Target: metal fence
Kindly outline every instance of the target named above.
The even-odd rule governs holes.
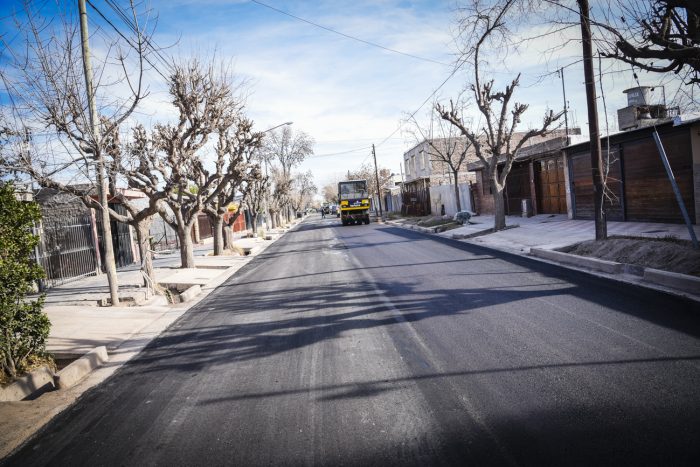
[[[179,242],[177,234],[174,229],[171,228],[170,225],[166,224],[160,216],[153,216],[153,222],[150,229],[151,243],[151,250],[158,251],[179,249]]]
[[[43,267],[46,277],[42,282],[42,288],[49,288],[88,275],[97,274],[97,267],[95,246],[90,213],[63,216],[45,220],[39,229],[40,241],[36,251],[36,259],[39,265]]]
[[[112,233],[112,244],[115,257],[116,268],[119,268],[133,264],[134,260],[133,254],[132,239],[129,225],[111,219],[110,225]],[[105,258],[103,244],[103,235],[101,222],[97,222],[97,231],[101,257],[104,271]],[[118,214],[126,215],[126,210],[123,205],[114,203],[109,203],[109,207],[116,211]]]

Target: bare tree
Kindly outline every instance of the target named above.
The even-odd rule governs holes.
[[[272,181],[272,187],[269,200],[269,211],[273,228],[282,224],[282,214],[286,212],[290,201],[292,180],[284,175],[281,168],[274,166],[271,169],[270,177]],[[288,216],[286,221],[289,221]]]
[[[483,125],[476,129],[469,128],[463,119],[459,108],[451,100],[449,107],[438,103],[435,107],[441,118],[451,123],[467,138],[473,147],[477,158],[484,164],[484,170],[488,177],[494,201],[495,213],[494,230],[502,230],[505,226],[504,188],[516,155],[522,146],[530,139],[548,134],[552,125],[563,115],[563,111],[556,114],[552,111],[546,112],[541,126],[523,133],[520,138],[514,138],[515,131],[529,105],[516,102],[511,102],[520,80],[520,73],[501,91],[494,90],[494,79],[485,81],[481,70],[482,58],[486,48],[507,39],[508,31],[506,24],[509,16],[517,4],[518,0],[501,0],[487,6],[482,5],[478,0],[474,0],[469,7],[463,10],[464,14],[460,24],[463,32],[465,55],[459,59],[470,61],[473,67],[473,82],[469,87],[483,120]],[[502,170],[497,170],[502,163]]]
[[[266,206],[265,203],[269,188],[269,176],[260,176],[262,177],[252,179],[248,181],[246,189],[247,194],[246,201],[252,220],[252,229],[254,234],[257,234],[258,220],[258,216],[262,213]]]
[[[294,132],[289,126],[285,126],[277,130],[273,131],[266,134],[263,147],[262,156],[271,164],[276,162],[280,165],[281,170],[277,177],[285,186],[291,184],[291,170],[305,160],[309,155],[313,154],[314,139],[302,131]],[[288,202],[281,208],[286,208],[286,215],[288,222],[291,217],[290,211],[291,207]],[[278,181],[273,177],[275,183]],[[286,198],[280,198],[281,201]]]
[[[181,268],[195,267],[191,232],[199,214],[205,207],[216,203],[221,193],[241,175],[241,156],[250,147],[257,145],[261,139],[261,133],[252,133],[252,123],[241,115],[241,104],[227,70],[215,71],[213,65],[204,65],[194,60],[184,64],[176,65],[170,83],[170,93],[178,113],[178,123],[156,125],[150,138],[143,127],[137,127],[134,132],[133,159],[130,170],[124,172],[149,197],[157,196],[159,192],[166,192],[165,203],[171,210],[161,209],[159,213],[167,223],[177,231],[181,247]],[[208,168],[205,160],[207,145],[213,135],[219,136],[213,170]],[[159,180],[155,186],[153,180]]]
[[[686,84],[700,86],[700,4],[692,0],[660,0],[632,1],[612,0],[610,8],[600,11],[605,16],[592,23],[602,30],[598,44],[605,56],[623,61],[643,70],[656,73],[674,73],[682,76]]]
[[[33,139],[32,144],[35,149],[37,141],[40,137],[46,144],[41,152],[25,151],[15,161],[14,170],[31,176],[42,186],[55,188],[79,196],[87,206],[98,210],[103,233],[103,243],[111,303],[115,306],[119,304],[117,279],[111,235],[107,182],[103,175],[103,167],[108,164],[107,147],[117,134],[121,123],[131,116],[139,103],[147,94],[143,83],[144,61],[147,55],[148,36],[141,27],[136,9],[131,1],[129,11],[134,33],[129,37],[124,36],[101,44],[104,54],[94,70],[95,81],[86,80],[88,65],[83,71],[81,55],[82,45],[76,18],[69,15],[45,20],[26,2],[24,16],[16,23],[22,27],[17,33],[25,35],[22,47],[15,50],[8,49],[12,73],[2,72],[2,80],[14,105],[15,126],[24,133],[41,136]],[[66,180],[90,185],[90,189],[77,192]],[[100,105],[95,109],[88,106],[88,94]],[[92,197],[95,191],[100,194],[99,200]],[[83,54],[86,61],[91,57]]]
[[[292,209],[298,212],[302,210],[306,204],[308,204],[311,200],[312,195],[318,191],[313,181],[313,174],[310,170],[304,173],[298,173],[293,179],[291,201]]]
[[[338,183],[330,183],[323,186],[322,191],[322,195],[325,202],[333,204],[338,204]]]
[[[253,151],[260,147],[260,140],[255,138],[246,139],[246,135],[250,135],[252,128],[252,121],[240,116],[233,126],[223,127],[218,130],[219,139],[215,150],[216,154],[216,173],[223,184],[217,196],[211,199],[204,207],[204,211],[214,223],[214,255],[223,255],[224,239],[231,240],[224,236],[224,216],[227,212],[229,206],[240,192],[244,198],[249,194],[246,186],[250,181],[263,178],[259,165],[252,161]],[[241,213],[244,200],[243,198],[229,220],[230,223],[234,222]]]
[[[433,119],[437,103],[433,103],[430,116],[430,128],[426,129],[419,124],[415,117],[410,117],[415,131],[411,131],[417,143],[423,142],[429,146],[428,153],[431,162],[437,165],[443,165],[448,167],[452,178],[457,211],[462,211],[459,189],[459,171],[465,169],[469,155],[473,153],[471,141],[463,136],[455,126],[437,116],[437,119]]]

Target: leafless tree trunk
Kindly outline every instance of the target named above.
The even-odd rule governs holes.
[[[179,113],[177,124],[156,125],[151,138],[142,127],[135,127],[132,153],[134,157],[131,170],[124,172],[150,197],[165,193],[165,201],[173,213],[161,209],[160,214],[167,223],[177,230],[181,245],[182,267],[194,267],[193,247],[191,233],[200,212],[213,208],[215,217],[221,214],[220,210],[226,208],[220,200],[226,201],[226,190],[239,185],[242,175],[245,171],[243,155],[260,145],[262,134],[252,132],[252,122],[242,115],[242,103],[237,96],[230,76],[225,70],[220,73],[215,71],[213,65],[203,66],[196,60],[177,66],[170,80],[170,94]],[[213,135],[218,135],[214,170],[209,170],[205,165],[202,152]]]
[[[28,128],[35,126],[37,131],[32,131],[46,146],[41,158],[24,157],[15,169],[36,178],[40,184],[67,187],[65,180],[72,179],[98,189],[99,199],[81,198],[98,211],[103,233],[106,269],[112,305],[119,305],[117,279],[112,246],[107,184],[103,169],[109,163],[106,145],[118,131],[120,124],[128,118],[147,93],[142,82],[144,64],[149,40],[139,23],[139,17],[132,2],[128,13],[134,26],[134,34],[121,40],[108,41],[99,45],[107,54],[102,63],[117,63],[118,73],[104,65],[92,71],[87,44],[86,16],[82,14],[79,23],[71,10],[63,20],[42,18],[39,11],[33,11],[31,2],[26,2],[24,11],[26,18],[18,18],[17,24],[23,25],[18,34],[24,35],[23,46],[5,55],[15,60],[10,64],[16,73],[2,75],[3,81],[16,106],[12,113]],[[103,77],[95,85],[92,81],[92,74]],[[45,128],[56,132],[46,138]],[[76,24],[82,25],[82,42]],[[95,102],[109,102],[98,109]],[[96,175],[91,169],[97,166]],[[124,48],[134,49],[127,53]],[[54,151],[60,145],[62,150]]]
[[[515,130],[528,106],[517,102],[510,104],[516,89],[519,85],[520,73],[501,91],[493,90],[494,80],[484,82],[481,70],[481,54],[488,45],[502,45],[508,34],[506,24],[518,0],[503,0],[484,6],[479,0],[474,0],[466,10],[467,14],[461,23],[467,42],[462,60],[472,60],[474,82],[470,86],[475,102],[484,120],[484,125],[476,131],[468,127],[463,120],[460,111],[451,100],[449,108],[438,103],[435,107],[441,118],[451,123],[466,137],[474,148],[476,157],[482,162],[492,191],[495,211],[494,230],[503,230],[506,226],[504,200],[504,191],[507,179],[518,151],[531,138],[548,134],[551,125],[563,115],[563,111],[555,114],[551,111],[545,114],[542,126],[514,137]]]

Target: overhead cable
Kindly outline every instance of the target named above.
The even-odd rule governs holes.
[[[295,15],[257,0],[250,0],[254,3],[287,16],[324,30],[364,44],[415,59],[445,66],[450,66],[450,65],[430,58],[422,57],[383,46],[379,44],[356,37],[319,24]]]

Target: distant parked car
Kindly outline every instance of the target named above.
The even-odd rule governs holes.
[[[340,214],[337,205],[331,205],[330,208],[330,214],[339,216]]]

